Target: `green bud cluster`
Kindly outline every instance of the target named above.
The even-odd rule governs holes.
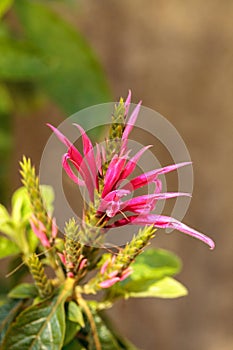
[[[42,197],[39,185],[39,180],[35,172],[35,167],[31,165],[31,161],[28,157],[28,159],[24,156],[22,162],[21,160],[20,165],[22,170],[20,172],[22,176],[22,182],[25,187],[26,187],[31,205],[33,213],[38,220],[43,223],[48,232],[51,232],[52,228],[52,223],[51,219],[48,215]]]
[[[114,154],[118,154],[120,151],[122,139],[123,132],[125,127],[125,123],[126,111],[124,102],[122,98],[121,98],[118,104],[115,105],[115,108],[112,117],[112,123],[110,127],[108,139],[106,141],[106,162],[103,166],[103,174],[105,174],[107,170],[109,163],[111,160]]]
[[[112,267],[112,270],[117,270],[119,271],[119,275],[126,269],[130,266],[130,265],[140,253],[142,253],[144,248],[149,244],[151,239],[154,238],[155,233],[156,229],[152,226],[145,226],[145,227],[139,230],[138,234],[134,236],[130,242],[126,244],[124,248],[120,250],[116,257],[115,261]]]
[[[99,284],[107,278],[112,272],[118,271],[116,276],[120,277],[123,273],[131,264],[139,254],[143,252],[143,250],[150,242],[150,241],[154,236],[156,229],[152,226],[147,226],[139,230],[138,234],[134,236],[130,242],[125,245],[125,247],[120,250],[115,256],[115,260],[112,260],[113,254],[104,254],[102,259],[99,265],[102,266],[105,261],[109,259],[109,263],[104,274],[98,272],[95,277],[90,280],[89,283],[84,286],[84,292],[88,294],[90,293],[94,293],[100,289]]]
[[[41,298],[45,298],[49,297],[52,293],[53,291],[53,287],[50,279],[46,276],[43,265],[36,254],[32,254],[29,258],[27,258],[26,262],[32,275],[38,290],[41,297]]]
[[[67,273],[71,272],[75,275],[77,271],[80,262],[82,258],[82,253],[83,247],[81,243],[80,242],[79,231],[79,227],[76,223],[75,219],[73,218],[66,223],[65,230],[65,247],[66,267],[66,271]]]

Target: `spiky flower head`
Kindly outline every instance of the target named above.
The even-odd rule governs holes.
[[[52,295],[53,289],[52,283],[45,273],[44,268],[41,262],[36,254],[33,254],[27,258],[26,263],[28,266],[31,274],[34,280],[41,298],[46,298]]]
[[[99,222],[102,228],[106,229],[130,224],[141,225],[152,225],[158,228],[172,228],[199,239],[209,245],[212,250],[214,247],[214,242],[208,237],[173,218],[161,215],[156,215],[152,213],[158,200],[171,198],[181,196],[191,196],[187,193],[172,192],[166,193],[162,192],[162,183],[160,179],[160,175],[174,171],[181,167],[189,165],[190,162],[175,164],[147,172],[133,178],[129,179],[135,169],[140,158],[149,146],[144,147],[130,159],[129,157],[128,142],[129,135],[132,130],[140,111],[141,101],[135,108],[128,119],[128,115],[131,95],[130,93],[124,104],[121,99],[115,111],[119,115],[120,125],[115,126],[116,120],[110,130],[110,135],[114,135],[115,130],[117,137],[115,148],[111,146],[111,160],[106,159],[106,154],[107,150],[98,145],[96,153],[91,141],[81,126],[76,124],[75,125],[81,133],[83,144],[83,156],[77,149],[60,131],[53,126],[49,125],[56,135],[64,144],[69,150],[63,155],[63,166],[67,174],[74,182],[80,186],[85,186],[88,190],[90,201],[90,207],[94,208],[92,224],[98,228]],[[129,198],[129,194],[133,195],[133,191],[152,183],[156,186],[153,193]],[[80,176],[77,176],[72,169],[70,163],[75,167]],[[130,179],[126,185],[121,186],[122,180]],[[112,145],[114,141],[110,136],[110,144]],[[119,134],[122,138],[118,143]]]

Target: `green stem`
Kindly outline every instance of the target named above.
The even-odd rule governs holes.
[[[96,348],[96,350],[102,350],[102,349],[98,335],[98,334],[95,322],[93,317],[91,311],[86,302],[82,297],[80,293],[76,291],[76,299],[78,303],[83,309],[86,314],[89,321],[93,336],[94,341]]]

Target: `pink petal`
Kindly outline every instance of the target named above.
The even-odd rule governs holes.
[[[66,260],[65,255],[59,252],[57,252],[57,256],[58,255],[60,259],[64,266],[65,264],[66,266]]]
[[[105,176],[104,183],[104,188],[102,194],[102,198],[103,198],[111,191],[112,191],[114,186],[119,179],[121,172],[124,166],[126,161],[125,157],[118,157],[116,154],[112,159],[109,165]]]
[[[80,125],[76,124],[74,124],[79,130],[82,136],[83,148],[84,154],[86,157],[87,162],[91,171],[93,178],[95,179],[97,172],[96,162],[94,154],[93,146],[91,141],[87,135],[85,131]]]
[[[212,239],[201,233],[193,229],[173,218],[165,216],[152,214],[147,214],[149,215],[131,216],[126,219],[125,218],[118,221],[113,224],[112,227],[116,226],[120,226],[128,224],[141,225],[154,225],[155,227],[162,228],[172,228],[189,235],[202,241],[211,247],[209,248],[214,250],[215,244]]]
[[[140,109],[142,101],[141,100],[135,108],[130,117],[128,122],[127,123],[124,131],[122,136],[122,140],[124,140],[128,139],[129,134],[133,128],[134,125],[137,119]]]
[[[73,125],[77,127],[79,130],[82,136],[83,146],[84,154],[86,155],[91,151],[93,150],[93,146],[91,141],[87,135],[84,129],[78,124],[74,123]]]
[[[80,186],[85,186],[85,182],[76,176],[72,170],[69,164],[68,165],[68,161],[70,158],[68,154],[65,154],[63,157],[62,164],[64,169],[68,175],[74,182]]]
[[[108,203],[108,202],[113,200],[117,200],[131,193],[130,192],[129,190],[119,189],[118,190],[114,190],[110,192],[103,198],[102,199],[102,203]]]
[[[99,282],[100,287],[104,288],[108,288],[110,287],[120,280],[120,278],[118,277],[114,277],[112,278],[111,278],[100,283]]]
[[[52,124],[47,123],[46,125],[51,129],[62,143],[68,147],[68,148],[72,146],[72,144],[58,129],[51,125]]]
[[[133,272],[133,271],[132,267],[130,267],[123,271],[122,275],[121,273],[120,281],[126,280],[125,279],[130,276]]]
[[[154,182],[156,186],[155,193],[157,194],[161,193],[162,189],[162,181],[160,179],[156,179]]]
[[[72,278],[74,278],[74,273],[72,272],[68,272],[67,275],[67,277]]]
[[[128,95],[125,102],[125,113],[127,116],[128,113],[131,101],[131,90],[129,90]]]
[[[44,232],[40,229],[39,224],[41,222],[38,222],[38,226],[37,225],[33,219],[30,219],[30,224],[33,231],[39,239],[42,245],[47,248],[50,248],[50,243],[45,233],[46,232]]]
[[[116,270],[114,271],[113,271],[110,273],[108,275],[109,278],[112,278],[118,275],[118,271]]]
[[[102,266],[100,272],[102,274],[103,274],[107,271],[106,270],[110,263],[110,260],[106,260]]]
[[[57,236],[58,230],[56,223],[56,220],[57,219],[53,218],[52,223],[52,237],[54,240]]]
[[[83,159],[80,153],[79,152],[73,145],[58,129],[54,127],[50,124],[47,124],[52,130],[61,142],[68,147],[68,151],[70,158],[78,165],[76,166],[80,166],[81,163]]]
[[[145,151],[151,147],[153,147],[150,145],[145,147],[144,147],[136,154],[131,158],[126,165],[124,170],[123,170],[121,175],[120,178],[122,180],[127,178],[134,170],[137,165],[137,163],[138,161]]]
[[[79,266],[79,270],[82,270],[85,266],[86,265],[88,260],[85,258],[81,261],[81,262]]]
[[[98,170],[100,174],[101,176],[102,174],[102,163],[101,154],[100,147],[98,143],[96,143],[96,165]]]
[[[122,202],[121,210],[127,211],[131,211],[137,213],[143,213],[146,211],[152,211],[154,208],[157,201],[158,200],[168,199],[177,197],[182,196],[188,196],[190,197],[191,195],[187,193],[181,193],[171,192],[169,193],[158,193],[146,195],[139,196],[128,200],[129,201]]]
[[[132,189],[133,188],[134,190],[152,182],[156,182],[155,181],[159,175],[164,174],[177,169],[184,166],[191,164],[191,162],[182,162],[184,163],[180,163],[153,170],[142,174],[133,179],[127,184],[122,188],[128,189],[127,188]]]
[[[112,191],[105,196],[101,201],[100,205],[98,209],[98,212],[105,212],[105,210],[108,217],[112,217],[116,215],[119,212],[120,208],[120,198],[129,194],[131,192],[129,191],[119,189],[121,190],[116,190]]]

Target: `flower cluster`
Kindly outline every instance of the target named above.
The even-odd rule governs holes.
[[[109,138],[106,142],[106,147],[97,144],[95,149],[91,141],[82,127],[78,124],[74,124],[79,130],[82,136],[83,148],[83,156],[78,150],[58,129],[48,123],[48,125],[54,132],[59,139],[68,149],[63,158],[63,168],[71,179],[80,186],[84,186],[87,188],[92,209],[94,208],[94,226],[101,222],[101,227],[108,228],[121,226],[130,224],[139,225],[153,225],[158,228],[169,228],[174,229],[199,239],[209,245],[212,250],[214,247],[214,243],[210,238],[188,226],[171,217],[156,214],[152,213],[158,200],[171,198],[181,196],[191,196],[187,193],[172,192],[162,193],[162,183],[159,176],[176,170],[181,167],[189,165],[191,162],[184,162],[149,171],[131,179],[129,178],[135,169],[139,160],[142,155],[150,146],[143,147],[140,151],[130,158],[129,154],[128,145],[129,134],[132,130],[140,111],[141,101],[136,107],[127,121],[126,121],[131,99],[130,92],[124,104],[122,99],[116,107],[116,111]],[[130,194],[132,196],[134,190],[144,187],[151,183],[155,185],[155,189],[153,193],[127,198]],[[125,179],[129,179],[125,185],[121,185]],[[77,170],[78,174],[74,172],[73,167]],[[85,212],[83,226],[85,224]],[[111,151],[109,157],[109,148]]]
[[[141,102],[129,113],[131,93],[124,102],[122,98],[114,109],[107,139],[101,144],[94,146],[81,125],[75,125],[81,134],[83,145],[83,154],[76,148],[61,131],[50,125],[55,134],[67,149],[62,158],[63,168],[71,179],[86,192],[82,219],[69,218],[64,227],[64,237],[59,233],[53,213],[53,190],[50,186],[40,185],[39,180],[31,161],[24,156],[20,163],[23,187],[17,190],[12,197],[12,210],[9,214],[7,209],[0,205],[1,230],[6,237],[0,237],[4,248],[0,257],[20,254],[23,263],[7,275],[15,274],[22,265],[26,265],[35,283],[24,283],[16,286],[11,290],[0,309],[5,336],[0,342],[2,349],[25,348],[47,348],[49,343],[55,349],[67,348],[88,349],[127,349],[132,346],[114,334],[102,318],[98,311],[110,308],[117,299],[149,297],[175,298],[187,295],[187,289],[180,282],[173,278],[180,270],[180,260],[172,253],[162,249],[145,249],[154,237],[158,227],[176,229],[200,240],[214,248],[214,242],[208,237],[171,217],[153,214],[157,201],[182,196],[191,196],[187,193],[163,191],[161,176],[191,163],[186,162],[148,171],[137,176],[133,174],[142,156],[150,146],[143,147],[135,155],[128,147],[129,136],[134,126],[140,110]],[[142,227],[121,247],[104,244],[111,228],[116,228],[125,225],[141,225]],[[98,298],[85,297],[98,293]]]

